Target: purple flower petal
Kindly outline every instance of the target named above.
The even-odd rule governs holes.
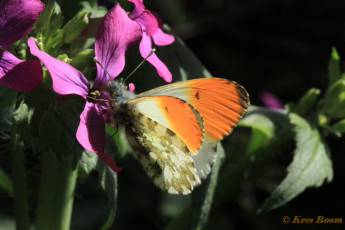
[[[150,11],[146,10],[139,16],[141,17],[136,18],[135,21],[140,25],[141,25],[143,31],[145,31],[148,36],[150,36],[156,33],[158,29],[158,23],[156,19],[152,13]]]
[[[163,46],[168,45],[174,42],[174,40],[175,40],[173,35],[167,34],[161,29],[163,25],[163,21],[159,15],[155,12],[152,12],[152,13],[156,19],[158,23],[158,28],[157,32],[153,35],[152,36],[154,43],[159,46]]]
[[[129,17],[133,19],[134,20],[136,19],[134,18],[140,17],[140,15],[144,12],[145,8],[144,4],[143,4],[142,0],[128,0],[128,1],[133,3],[134,5],[134,6],[130,14],[129,13]]]
[[[105,129],[104,120],[102,114],[99,112],[94,104],[90,102],[86,102],[84,109],[80,116],[80,121],[76,136],[79,142],[86,150],[97,153],[100,158],[116,172],[120,171],[120,168],[117,167],[114,161],[110,156],[106,154],[104,150],[105,140]]]
[[[30,48],[30,53],[40,59],[47,69],[50,74],[52,78],[52,85],[53,89],[56,93],[65,95],[66,94],[76,94],[86,98],[89,90],[89,83],[82,73],[77,70],[68,64],[52,57],[48,54],[44,52],[39,50],[32,37],[28,38],[28,45]]]
[[[153,14],[148,10],[146,10],[144,5],[141,0],[128,0],[134,4],[133,10],[131,12],[128,16],[133,20],[140,24],[142,28],[146,33],[146,34],[150,36],[156,33],[158,28],[158,22]]]
[[[20,39],[29,31],[39,16],[45,5],[38,0],[2,0],[0,3],[0,47],[8,46]]]
[[[175,40],[174,36],[166,33],[160,28],[159,27],[157,31],[153,36],[152,34],[152,38],[155,44],[159,46],[163,46],[168,45],[174,42]]]
[[[172,78],[172,75],[166,66],[156,55],[157,54],[153,54],[146,60],[149,62],[156,68],[158,75],[162,77],[166,82],[171,82]],[[146,35],[147,34],[143,33],[141,42],[140,43],[139,47],[141,55],[144,58],[146,58],[149,53],[151,52],[152,48],[152,46],[151,37]]]
[[[114,171],[116,172],[120,172],[122,169],[123,168],[119,168],[116,164],[114,160],[109,155],[104,152],[100,153],[97,153],[100,158]]]
[[[102,114],[99,112],[94,104],[90,102],[86,102],[84,109],[80,116],[80,121],[76,136],[79,142],[86,150],[98,153],[99,152],[104,152],[105,136],[105,129],[104,120]]]
[[[42,80],[43,73],[42,68],[38,60],[30,61],[24,61],[17,58],[13,55],[7,51],[0,50],[0,85],[13,89],[17,91],[23,92],[34,89],[39,86]]]
[[[128,47],[137,41],[141,35],[141,27],[135,22],[130,19],[125,11],[118,4],[110,10],[103,19],[98,28],[95,45],[95,55],[97,59],[110,74],[111,79],[98,64],[97,67],[97,74],[94,87],[97,89],[102,90],[108,81],[113,79],[123,70],[125,63],[125,53]]]

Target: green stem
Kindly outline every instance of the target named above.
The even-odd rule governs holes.
[[[25,164],[25,159],[23,149],[23,143],[20,139],[20,137],[17,131],[17,126],[15,122],[13,122],[11,137],[12,153],[12,172],[13,188],[14,208],[16,223],[16,230],[25,230],[29,229],[30,224],[28,198],[26,185]]]
[[[36,230],[69,230],[71,220],[73,200],[73,196],[77,177],[77,169],[73,170],[71,167],[71,158],[65,158],[61,160],[56,159],[50,152],[44,152],[42,158],[42,168],[41,183],[37,210],[36,223]]]

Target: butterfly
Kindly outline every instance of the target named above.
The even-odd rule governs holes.
[[[112,114],[113,123],[124,125],[127,139],[132,148],[147,174],[159,188],[172,194],[188,194],[207,177],[216,158],[217,143],[230,133],[234,127],[244,114],[249,104],[249,96],[246,90],[236,82],[218,78],[202,78],[173,83],[153,89],[137,95],[123,89],[120,83],[113,81],[108,85],[108,90],[111,94],[113,99],[110,106]]]

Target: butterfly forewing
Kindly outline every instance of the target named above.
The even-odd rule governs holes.
[[[193,106],[200,114],[204,122],[204,128],[207,134],[212,140],[217,141],[230,133],[232,129],[243,115],[245,112],[249,104],[249,96],[245,89],[236,82],[218,78],[205,78],[203,79],[197,79],[175,83],[160,87],[137,95],[140,96],[168,95],[180,98]]]

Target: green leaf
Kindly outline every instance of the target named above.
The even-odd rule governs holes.
[[[13,187],[12,182],[8,175],[2,170],[0,168],[0,188],[1,188],[7,192],[10,196],[13,196]]]
[[[289,121],[287,117],[286,110],[273,110],[265,108],[253,106],[250,106],[246,115],[238,124],[240,126],[248,127],[252,129],[252,136],[249,142],[246,155],[249,155],[254,152],[267,146],[270,140],[274,140],[274,137],[278,137],[287,130],[290,129],[290,125]]]
[[[84,150],[79,162],[79,165],[78,165],[81,170],[80,169],[79,173],[83,173],[82,172],[87,175],[89,175],[91,172],[92,171],[96,169],[97,163],[99,159],[96,153],[91,152]]]
[[[46,151],[51,151],[59,159],[64,156],[71,156],[73,160],[73,168],[76,167],[77,163],[79,160],[83,151],[83,149],[76,139],[76,133],[79,122],[79,117],[80,111],[75,108],[71,106],[62,106],[57,103],[53,106],[47,111],[43,117],[40,125],[40,129],[39,138],[41,146],[45,146],[44,147]]]
[[[249,127],[253,129],[257,130],[264,134],[267,138],[271,138],[273,136],[275,129],[274,124],[270,118],[264,114],[256,113],[249,113],[245,118],[240,121],[239,125],[242,126]]]
[[[246,154],[248,156],[253,154],[254,152],[267,146],[269,142],[270,138],[270,137],[267,136],[262,132],[257,129],[253,128],[251,137],[247,147]]]
[[[255,113],[250,113],[242,120],[241,121],[239,125],[241,126],[250,127],[252,130],[252,135],[247,148],[246,155],[250,154],[263,147],[267,145],[269,140],[273,137],[275,129],[274,124],[269,118],[263,114]]]
[[[245,116],[238,124],[240,126],[248,127],[252,128],[257,129],[262,132],[268,137],[273,137],[274,133],[287,126],[289,126],[289,120],[287,116],[287,111],[283,109],[274,109],[274,110],[262,107],[250,105],[247,112]]]
[[[330,85],[337,81],[341,77],[340,68],[340,59],[338,54],[336,48],[333,47],[331,53],[331,55],[328,67],[329,73],[329,75]]]
[[[81,158],[79,162],[79,168],[83,172],[80,172],[82,177],[87,175],[91,173],[94,169],[99,175],[100,181],[99,179],[99,184],[107,196],[109,201],[109,205],[110,211],[109,215],[100,229],[104,230],[109,229],[115,218],[116,211],[117,205],[117,174],[113,171],[98,157],[96,153],[91,152],[87,151],[84,151]]]
[[[233,191],[233,187],[237,187],[241,182],[244,174],[250,172],[253,167],[253,161],[259,162],[275,152],[276,149],[280,148],[281,144],[292,138],[292,127],[289,121],[286,110],[280,109],[270,109],[251,105],[248,109],[246,116],[239,122],[239,126],[251,128],[252,135],[251,135],[250,139],[242,143],[245,149],[242,146],[240,151],[245,151],[245,154],[239,154],[239,158],[236,160],[236,164],[232,164],[224,170],[218,181],[219,185],[218,186],[220,191]],[[230,151],[238,151],[238,148],[234,150],[232,146],[229,146]],[[243,136],[243,140],[246,136]]]
[[[101,226],[100,230],[106,230],[110,228],[114,220],[115,215],[114,211],[115,213],[115,210],[111,209],[109,213],[108,217],[105,223]]]
[[[51,17],[54,11],[55,5],[55,0],[45,0],[41,1],[45,4],[44,10],[41,12],[40,16],[37,21],[35,25],[38,29],[43,29],[49,26]]]
[[[288,202],[302,192],[308,187],[317,187],[323,184],[324,180],[331,181],[333,176],[332,163],[329,157],[329,149],[322,139],[318,130],[304,119],[295,113],[291,113],[289,116],[291,123],[295,126],[296,140],[296,148],[293,160],[287,169],[288,175],[279,186],[275,189],[271,195],[265,202],[259,212],[261,212],[278,207]]]
[[[102,188],[105,192],[108,197],[109,202],[110,214],[102,227],[102,229],[107,229],[107,227],[110,227],[113,222],[115,218],[117,206],[117,198],[118,192],[117,179],[117,175],[118,174],[113,171],[106,165],[102,162],[104,164],[98,164],[97,170],[100,174],[101,178],[101,186]]]

